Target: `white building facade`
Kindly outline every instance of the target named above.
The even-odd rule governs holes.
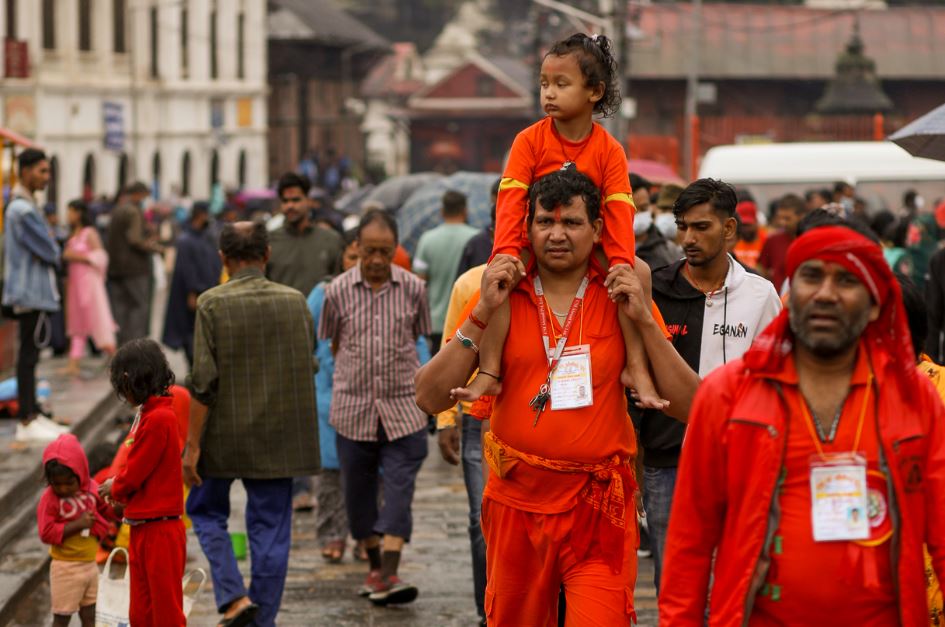
[[[22,133],[40,145],[51,159],[54,181],[48,196],[62,212],[69,199],[113,196],[121,184],[140,179],[150,185],[156,198],[179,194],[196,199],[208,198],[213,189],[259,188],[267,186],[267,53],[265,0],[0,0],[0,30],[6,43],[0,51],[0,126]],[[20,61],[26,52],[28,70]]]

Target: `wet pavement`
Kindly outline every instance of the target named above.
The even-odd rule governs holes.
[[[295,515],[292,548],[286,590],[278,620],[279,627],[328,626],[426,626],[448,627],[477,625],[472,591],[466,498],[460,470],[443,462],[431,441],[431,452],[419,476],[414,507],[415,535],[405,550],[400,575],[420,588],[420,597],[408,606],[379,608],[354,593],[366,574],[366,565],[352,560],[350,546],[341,565],[329,565],[322,560],[315,534],[315,516],[310,512]],[[639,625],[656,626],[655,596],[652,585],[652,559],[640,559],[636,602]],[[48,584],[43,583],[21,609],[16,625],[48,625],[52,622],[41,609],[49,607]],[[210,585],[200,594],[188,625],[204,627],[216,626],[219,616],[215,611]],[[188,570],[207,566],[194,537],[190,531]],[[245,496],[239,484],[235,482],[232,494],[234,515],[231,519],[231,529],[238,523]],[[241,568],[248,580],[250,561],[241,561]]]
[[[296,513],[293,524],[293,538],[286,588],[278,621],[280,627],[324,626],[339,627],[351,626],[446,627],[477,625],[477,617],[473,598],[466,495],[461,470],[442,461],[434,437],[430,440],[430,454],[419,473],[414,503],[414,536],[404,552],[400,570],[401,577],[419,587],[420,597],[408,606],[379,608],[354,593],[368,572],[366,564],[352,560],[350,542],[342,564],[326,564],[322,558],[315,533],[314,513]],[[52,381],[57,414],[77,417],[90,410],[109,390],[100,359],[86,359],[83,378],[62,377],[56,370],[66,364],[62,359],[42,359],[39,373]],[[12,625],[35,627],[52,625],[47,574],[34,591],[20,602]],[[638,625],[650,627],[657,625],[652,559],[640,559],[636,601]],[[12,421],[0,421],[0,444],[10,452],[0,458],[0,486],[5,479],[4,467],[13,458],[28,462],[41,454],[42,445],[19,450],[12,446]],[[218,619],[209,582],[198,598],[188,624],[197,627],[215,626]],[[33,561],[40,558],[33,528],[14,544],[2,561],[12,564],[29,556]],[[241,519],[246,495],[236,481],[231,494],[232,511],[230,530],[245,529]],[[188,569],[209,568],[192,531],[188,531]],[[181,381],[186,368],[181,355],[168,352],[169,361]],[[248,557],[239,564],[248,583],[250,562]]]

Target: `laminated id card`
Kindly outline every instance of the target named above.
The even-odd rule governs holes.
[[[550,384],[551,404],[551,410],[571,409],[589,406],[593,404],[593,394],[591,370],[591,359],[589,345],[579,345],[566,348],[563,352],[560,360],[552,375]]]
[[[870,528],[868,504],[867,463],[862,456],[850,453],[812,456],[810,464],[810,475],[813,539],[818,542],[826,541],[863,540],[869,538]]]

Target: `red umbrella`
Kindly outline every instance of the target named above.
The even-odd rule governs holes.
[[[644,178],[655,184],[674,184],[682,186],[686,185],[685,181],[668,165],[660,162],[642,159],[628,159],[628,172],[635,174]]]

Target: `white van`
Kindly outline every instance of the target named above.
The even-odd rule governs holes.
[[[827,142],[733,145],[710,148],[702,161],[698,176],[720,179],[741,188],[746,188],[754,195],[760,210],[766,213],[770,202],[788,193],[803,195],[809,189],[833,188],[834,182],[843,181],[855,187],[856,194],[864,199],[871,214],[884,208],[896,212],[902,205],[902,196],[908,189],[915,189],[931,204],[945,198],[945,162],[913,157],[893,142],[879,142]]]

